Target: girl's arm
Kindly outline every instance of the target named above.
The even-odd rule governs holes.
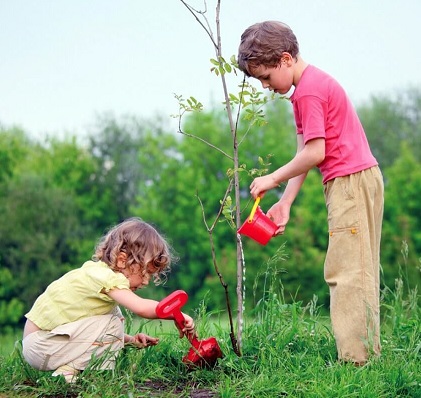
[[[131,311],[137,315],[143,318],[150,319],[157,319],[156,311],[156,307],[158,303],[156,300],[146,299],[140,297],[130,290],[126,289],[119,289],[115,288],[105,293],[110,297],[119,304],[124,307]],[[180,331],[184,334],[190,334],[194,332],[194,322],[192,318],[187,314],[183,313],[185,319],[185,323],[184,328]],[[172,317],[167,319],[173,319]]]
[[[145,299],[138,296],[130,290],[126,289],[121,289],[115,288],[105,293],[119,304],[139,316],[143,318],[150,319],[156,319],[157,317],[155,311],[158,302],[154,300],[149,299]]]

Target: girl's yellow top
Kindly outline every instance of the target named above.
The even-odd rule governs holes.
[[[82,267],[71,271],[49,285],[43,294],[38,297],[30,311],[25,316],[43,330],[51,330],[58,326],[91,316],[108,314],[113,311],[118,304],[105,293],[114,288],[125,289],[129,289],[129,280],[121,273],[111,270],[108,265],[102,262],[86,261]]]

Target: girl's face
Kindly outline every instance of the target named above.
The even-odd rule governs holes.
[[[129,266],[126,265],[126,260],[127,258],[125,253],[120,253],[117,259],[117,266],[119,270],[129,281],[129,286],[132,291],[142,288],[148,285],[153,275],[157,273],[156,267],[152,264],[148,264],[146,268],[143,267],[139,264],[133,264]]]
[[[149,264],[143,271],[142,268],[139,264],[135,264],[121,271],[126,277],[129,281],[130,285],[130,289],[133,291],[146,287],[149,283],[152,277],[156,272],[155,268]]]

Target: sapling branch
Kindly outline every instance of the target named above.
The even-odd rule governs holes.
[[[181,130],[179,125],[178,133],[198,140],[199,141],[200,141],[212,148],[221,153],[226,157],[231,160],[233,160],[233,157],[221,149],[212,144],[206,140],[193,134],[187,133]]]
[[[218,221],[221,217],[224,206],[225,201],[227,200],[228,196],[231,191],[233,183],[233,179],[230,179],[229,185],[227,188],[219,210],[210,228],[208,225],[203,204],[197,192],[196,195],[197,198],[201,207],[203,220],[209,234],[209,238],[211,247],[211,252],[213,264],[215,271],[219,278],[220,282],[224,289],[228,315],[229,315],[230,331],[230,337],[234,353],[238,356],[241,356],[241,352],[238,343],[238,341],[235,337],[234,328],[231,305],[229,296],[228,285],[225,281],[221,272],[220,272],[216,256],[215,246],[213,238],[213,232],[215,228]]]
[[[213,230],[223,214],[228,220],[231,227],[238,229],[241,223],[240,198],[240,185],[239,172],[247,171],[245,165],[239,165],[239,147],[254,124],[264,124],[264,113],[261,108],[267,101],[266,97],[261,98],[261,93],[247,83],[244,76],[241,86],[241,90],[238,97],[228,92],[226,74],[232,72],[236,73],[239,67],[233,55],[228,63],[222,55],[222,48],[220,20],[220,10],[221,0],[216,0],[216,14],[215,18],[216,28],[216,41],[206,15],[207,9],[205,0],[205,11],[196,10],[184,1],[180,0],[204,30],[210,39],[215,50],[216,58],[211,60],[212,65],[211,72],[215,73],[221,80],[224,96],[224,102],[232,138],[233,155],[231,155],[206,140],[195,135],[184,132],[181,127],[181,120],[186,112],[202,110],[202,104],[192,97],[186,101],[180,96],[176,96],[179,103],[179,116],[178,133],[197,139],[220,153],[233,162],[233,167],[228,170],[229,184],[217,215],[211,227],[207,223],[203,206],[199,198],[205,225],[208,231],[211,243],[212,257],[215,269],[225,290],[231,325],[231,340],[235,351],[239,356],[241,347],[245,288],[245,263],[240,236],[236,233],[237,259],[237,316],[238,322],[237,339],[234,338],[232,322],[231,308],[228,298],[228,287],[222,277],[217,264],[213,239]],[[240,115],[243,109],[245,110],[245,118],[249,123],[249,128],[238,143],[238,130]],[[234,188],[234,205],[232,205],[229,194]],[[233,116],[233,109],[236,104],[238,106],[235,120]]]
[[[188,10],[193,16],[199,24],[200,24],[207,34],[212,42],[215,48],[219,47],[218,46],[213,37],[213,34],[211,28],[205,15],[207,11],[207,4],[205,0],[204,2],[205,10],[203,11],[197,10],[195,9],[184,1],[185,0],[180,0],[182,3]],[[206,23],[207,27],[206,27],[198,17],[197,14],[202,15],[202,16]]]

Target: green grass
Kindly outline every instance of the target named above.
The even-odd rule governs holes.
[[[213,370],[199,369],[191,371],[180,361],[190,348],[187,339],[179,339],[177,330],[171,321],[138,321],[127,314],[126,326],[130,332],[141,331],[160,338],[160,343],[156,346],[141,350],[126,347],[119,357],[114,371],[98,371],[86,368],[76,385],[68,385],[60,378],[51,377],[51,372],[35,371],[22,360],[21,353],[20,331],[14,335],[0,337],[0,397],[100,398],[105,397],[192,397],[253,398],[272,397],[307,398],[342,397],[374,398],[421,397],[421,319],[420,296],[417,290],[408,290],[402,280],[398,279],[393,289],[385,288],[382,293],[382,356],[361,367],[337,363],[335,342],[331,332],[329,319],[322,315],[316,299],[306,305],[299,303],[286,304],[278,271],[270,261],[266,271],[261,275],[265,293],[257,302],[253,312],[247,311],[242,336],[242,357],[237,356],[233,351],[227,325],[226,314],[209,314],[203,304],[195,316],[199,339],[216,336],[224,355]]]
[[[23,330],[18,330],[20,331],[13,332],[9,331],[6,333],[0,335],[0,357],[5,357],[9,355],[12,351],[16,341],[20,340],[22,338],[22,334]]]
[[[59,378],[51,378],[51,372],[40,372],[32,369],[21,360],[18,342],[14,350],[9,339],[9,347],[12,352],[3,356],[0,366],[0,397],[209,397],[301,397],[305,398],[342,397],[392,398],[399,397],[421,397],[421,334],[420,309],[417,304],[418,294],[411,291],[405,298],[402,284],[398,281],[395,289],[385,291],[383,297],[382,356],[363,367],[337,364],[334,340],[329,328],[329,320],[319,314],[315,301],[304,307],[298,303],[286,304],[275,294],[269,290],[267,297],[259,302],[254,315],[244,324],[242,357],[233,353],[225,320],[206,314],[198,314],[198,325],[199,339],[216,335],[225,356],[212,371],[205,369],[190,371],[182,364],[181,359],[189,349],[188,340],[179,338],[172,322],[153,321],[145,324],[129,322],[129,326],[161,338],[160,345],[142,350],[130,348],[123,350],[114,372],[100,372],[87,369],[76,385],[67,385]]]

